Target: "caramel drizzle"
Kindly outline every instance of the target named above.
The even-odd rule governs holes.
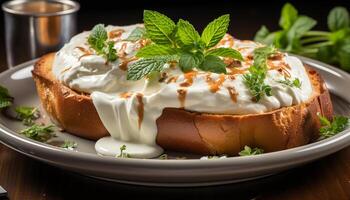
[[[138,100],[138,104],[137,108],[138,112],[138,127],[140,130],[141,126],[143,120],[144,114],[144,110],[143,95],[142,93],[138,93],[136,96],[137,100]]]
[[[225,79],[225,74],[220,74],[219,79],[218,79],[215,81],[211,78],[210,73],[206,76],[206,81],[208,84],[211,92],[214,93],[218,91],[223,83],[224,83]]]
[[[234,39],[231,35],[227,34],[226,34],[223,39],[219,42],[217,46],[226,45],[224,44],[228,43],[229,47],[233,47],[234,45]]]
[[[192,85],[193,84],[193,80],[195,76],[196,76],[198,72],[194,71],[189,72],[184,74],[185,81],[181,83],[180,84],[181,87],[188,87]]]
[[[148,39],[142,38],[144,39],[141,39],[137,42],[140,44],[140,48],[142,48],[150,43],[151,41]]]
[[[269,70],[276,70],[284,76],[290,78],[291,76],[290,72],[288,71],[291,69],[289,65],[285,63],[280,63],[277,65],[276,65],[271,61],[269,60],[268,62]]]
[[[118,56],[119,58],[123,58],[127,55],[125,51],[127,46],[127,43],[123,43],[119,51],[118,52]]]
[[[59,73],[62,74],[71,69],[73,67],[66,67]]]
[[[248,68],[240,69],[242,68],[232,68],[228,73],[229,75],[244,74],[246,73]]]
[[[170,77],[166,82],[167,84],[171,83],[175,83],[177,81],[178,77],[179,76],[172,76],[174,77]]]
[[[130,92],[122,92],[121,94],[120,92],[120,96],[119,94],[120,98],[122,98],[126,99],[132,96],[132,93]]]
[[[123,32],[124,34],[125,30],[121,29],[116,29],[111,31],[110,30],[109,34],[108,34],[110,39],[120,38]]]
[[[119,68],[124,71],[125,71],[129,68],[128,67],[127,65],[131,62],[137,60],[137,58],[135,57],[133,57],[122,61],[119,65]]]
[[[78,60],[82,60],[80,59],[86,56],[92,55],[94,54],[90,51],[82,47],[78,46],[79,47],[74,47],[76,48],[80,50],[80,51],[84,53],[84,54],[79,57]]]
[[[185,89],[179,89],[177,90],[178,94],[178,99],[180,103],[180,108],[185,108],[185,103],[187,92],[187,90]]]
[[[237,102],[237,97],[238,93],[236,91],[234,87],[227,87],[227,89],[230,95],[232,101],[235,103]]]

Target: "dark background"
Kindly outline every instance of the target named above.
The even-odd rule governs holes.
[[[78,14],[78,31],[91,29],[92,26],[98,23],[121,25],[132,24],[142,22],[142,14],[144,9],[150,9],[160,11],[175,20],[182,18],[186,19],[193,23],[198,30],[202,30],[206,24],[220,15],[228,13],[231,14],[231,22],[229,32],[239,39],[252,39],[255,33],[263,24],[268,26],[268,28],[274,30],[278,28],[278,22],[281,8],[286,1],[281,0],[267,1],[262,0],[258,1],[246,0],[213,0],[208,2],[196,0],[147,0],[142,1],[138,0],[94,0],[90,1],[84,0],[79,0],[81,5],[81,9]],[[317,1],[305,0],[288,1],[297,7],[300,13],[315,18],[318,22],[317,29],[326,29],[328,12],[335,6],[340,5],[350,8],[350,0],[321,0]],[[0,65],[6,65],[5,59],[4,30],[3,14],[1,14],[0,23]],[[1,66],[3,70],[5,66]]]

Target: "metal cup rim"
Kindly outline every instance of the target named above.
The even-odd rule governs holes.
[[[48,2],[54,2],[63,4],[71,6],[69,9],[56,12],[44,13],[39,13],[23,11],[20,11],[12,9],[11,6],[14,5],[23,3],[30,2],[30,0],[14,0],[10,1],[7,1],[2,4],[2,10],[7,13],[18,15],[40,17],[57,16],[71,14],[76,12],[80,9],[80,5],[78,2],[69,0],[45,0]],[[44,1],[42,0],[35,0],[38,1]]]

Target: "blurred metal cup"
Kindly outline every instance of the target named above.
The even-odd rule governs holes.
[[[80,7],[79,3],[68,0],[15,0],[2,3],[2,8],[5,14],[5,29],[6,49],[8,66],[12,67],[23,62],[39,57],[44,54],[49,52],[56,51],[64,45],[76,32],[76,13]]]

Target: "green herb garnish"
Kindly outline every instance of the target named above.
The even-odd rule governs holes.
[[[289,79],[287,79],[286,76],[284,80],[278,80],[277,82],[285,85],[291,87],[295,87],[300,89],[302,84],[303,83],[299,80],[301,79],[296,78],[292,81]]]
[[[40,114],[37,108],[24,106],[18,106],[20,107],[16,107],[15,110],[18,119],[22,120],[24,125],[30,126],[34,124],[34,120],[38,118],[39,118]]]
[[[279,24],[282,29],[274,32],[271,32],[264,26],[255,34],[255,40],[262,43],[275,45],[278,48],[290,52],[317,59],[327,63],[339,65],[345,70],[350,71],[350,22],[349,14],[346,8],[342,7],[336,7],[331,10],[328,16],[328,25],[329,31],[323,31],[311,30],[318,23],[313,19],[303,15],[299,15],[298,12],[291,4],[287,3],[283,7]]]
[[[51,125],[44,126],[42,125],[35,124],[21,131],[20,133],[31,139],[36,140],[41,142],[45,142],[55,136],[53,128],[55,126]]]
[[[192,24],[185,20],[180,19],[177,24],[166,16],[158,12],[154,11],[144,10],[144,16],[145,34],[151,41],[151,43],[138,51],[136,57],[142,58],[141,59],[132,64],[128,69],[127,80],[138,80],[148,75],[154,71],[161,72],[167,62],[175,62],[179,63],[179,67],[185,72],[190,71],[195,68],[216,73],[226,73],[226,66],[221,58],[221,57],[232,58],[238,60],[243,60],[242,55],[236,50],[229,48],[223,48],[213,49],[226,34],[229,24],[229,15],[224,15],[209,23],[201,35],[196,31]],[[171,59],[164,59],[164,56]]]
[[[268,69],[267,60],[270,56],[276,53],[278,51],[272,46],[266,46],[264,47],[256,48],[254,51],[254,61],[253,65],[248,69],[250,73],[246,74],[243,75],[243,80],[250,92],[253,96],[253,101],[258,102],[264,95],[271,96],[271,87],[268,85],[264,83],[264,81],[266,77]]]
[[[318,139],[323,139],[331,137],[344,130],[349,126],[349,118],[342,116],[334,116],[332,122],[329,121],[326,117],[322,116],[318,113],[318,116],[321,124],[320,133],[320,138]]]
[[[167,160],[168,159],[168,155],[167,154],[163,154],[159,156],[158,159],[163,160]]]
[[[124,41],[130,41],[134,42],[139,40],[145,38],[145,28],[141,27],[136,27]]]
[[[130,155],[124,151],[126,151],[126,145],[122,145],[120,148],[120,152],[118,156],[116,157],[121,158],[130,158]]]
[[[73,141],[66,141],[68,140],[64,141],[64,142],[60,147],[71,150],[77,147],[77,143]]]
[[[0,85],[0,109],[6,108],[12,105],[14,97],[10,96],[8,89]]]
[[[97,24],[99,25],[95,25],[90,34],[88,38],[88,42],[91,47],[95,50],[98,55],[101,55],[107,59],[107,61],[115,61],[117,58],[116,50],[114,48],[114,42],[112,41],[108,41],[108,35],[103,24]]]
[[[256,147],[252,149],[252,148],[246,145],[244,148],[244,150],[240,151],[239,154],[241,156],[248,156],[262,154],[264,153],[264,150]]]

